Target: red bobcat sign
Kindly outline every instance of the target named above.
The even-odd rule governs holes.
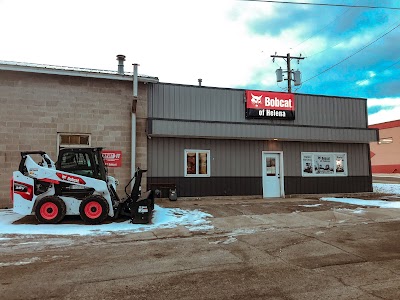
[[[122,151],[112,150],[103,150],[102,153],[102,155],[105,165],[109,167],[121,167],[122,161]]]
[[[246,90],[246,118],[269,118],[280,119],[295,120],[295,101],[294,94],[287,93],[256,91]]]

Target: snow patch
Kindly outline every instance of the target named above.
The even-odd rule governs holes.
[[[393,201],[373,200],[366,200],[351,198],[340,198],[326,197],[322,197],[324,198],[320,198],[320,200],[325,201],[330,201],[334,202],[345,203],[354,205],[367,206],[374,206],[382,208],[400,208],[400,202],[398,201]]]
[[[165,208],[155,205],[152,222],[151,224],[133,224],[128,220],[121,222],[114,222],[107,224],[94,225],[76,224],[12,224],[16,221],[24,217],[15,213],[10,209],[4,209],[0,210],[0,234],[23,234],[54,235],[107,235],[113,233],[129,233],[149,231],[161,228],[173,228],[179,226],[184,226],[191,231],[200,231],[213,229],[213,225],[206,219],[214,216],[197,210],[186,210],[175,208]]]
[[[299,206],[311,208],[312,207],[317,207],[323,205],[321,204],[307,204],[303,205],[297,205]]]
[[[400,196],[400,184],[393,184],[377,183],[373,183],[373,191],[377,193],[395,194],[399,194]]]
[[[30,264],[40,260],[40,258],[38,257],[32,257],[34,258],[29,258],[21,260],[22,261],[12,262],[4,263],[0,263],[0,267],[17,266]]]

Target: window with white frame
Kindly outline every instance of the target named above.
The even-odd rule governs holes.
[[[210,177],[210,150],[206,150],[184,149],[184,171],[185,177]]]
[[[302,176],[305,177],[333,176],[348,176],[347,159],[347,153],[315,152],[301,152],[302,162]]]
[[[58,151],[60,148],[77,147],[90,147],[91,145],[91,136],[90,134],[70,133],[58,133]]]

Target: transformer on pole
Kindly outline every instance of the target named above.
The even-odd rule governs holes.
[[[278,58],[282,58],[286,61],[287,65],[287,70],[282,70],[282,68],[277,69],[276,72],[277,82],[282,82],[283,80],[283,72],[287,72],[287,79],[285,79],[288,83],[288,92],[290,93],[292,92],[291,85],[291,81],[294,81],[294,85],[297,86],[301,85],[301,74],[299,70],[295,71],[292,70],[290,65],[291,59],[298,59],[298,64],[300,60],[305,58],[300,56],[298,57],[291,57],[289,52],[286,56],[272,55],[273,59]],[[292,79],[292,72],[293,74],[294,79]]]

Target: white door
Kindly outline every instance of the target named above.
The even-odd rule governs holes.
[[[281,181],[280,154],[278,153],[273,153],[263,152],[262,156],[262,160],[263,192],[263,198],[277,197],[281,197],[281,185],[282,179]]]

